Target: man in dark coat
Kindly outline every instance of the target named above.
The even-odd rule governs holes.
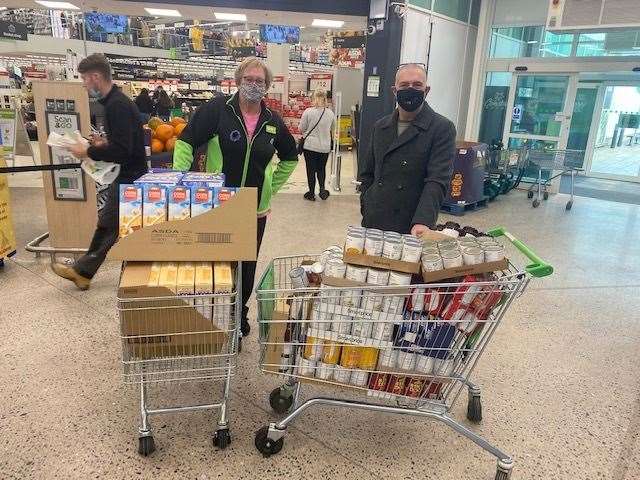
[[[455,153],[456,130],[452,122],[435,112],[424,100],[429,90],[425,67],[417,64],[406,64],[399,67],[393,89],[398,105],[397,110],[375,122],[370,144],[359,166],[359,179],[361,183],[361,201],[362,225],[369,228],[376,228],[417,235],[435,225],[441,205],[445,197],[450,181]]]

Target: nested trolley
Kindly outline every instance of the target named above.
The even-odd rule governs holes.
[[[506,235],[533,263],[522,272],[510,264],[506,270],[471,279],[405,286],[373,286],[345,287],[324,285],[316,288],[293,288],[288,274],[294,268],[316,260],[316,256],[294,256],[274,259],[264,273],[257,289],[261,352],[260,367],[263,372],[280,374],[288,381],[270,393],[270,404],[274,410],[288,416],[258,430],[255,439],[256,448],[266,457],[282,450],[286,428],[307,409],[321,405],[371,410],[386,413],[406,414],[442,422],[498,458],[496,479],[508,479],[513,465],[511,457],[451,417],[449,413],[463,389],[468,391],[467,418],[474,423],[482,420],[481,389],[470,381],[470,377],[477,363],[512,301],[524,292],[531,276],[547,276],[554,270],[504,229],[495,229],[493,235]],[[311,382],[334,386],[347,386],[364,397],[360,400],[329,397],[312,398],[300,403],[301,382]]]
[[[518,187],[524,175],[526,167],[528,163],[528,148],[526,145],[522,148],[516,149],[492,149],[488,150],[485,176],[484,191],[485,194],[491,201],[502,194],[506,194],[512,190]]]
[[[235,270],[235,291],[228,293],[135,298],[119,296],[118,305],[121,333],[123,374],[125,383],[140,385],[140,422],[138,452],[145,457],[156,449],[149,418],[154,415],[215,409],[219,411],[217,426],[213,438],[213,444],[220,449],[226,448],[231,441],[228,414],[231,379],[236,370],[239,341],[240,305],[237,292],[241,291],[241,263],[237,262]],[[156,408],[149,408],[148,388],[155,385],[160,389],[167,384],[177,382],[208,382],[221,384],[221,396],[214,403]]]
[[[541,199],[548,200],[548,187],[552,180],[567,173],[571,175],[571,195],[569,200],[566,205],[566,210],[571,210],[574,198],[574,182],[576,173],[582,170],[582,166],[584,155],[584,150],[564,150],[543,149],[539,150],[530,150],[528,156],[529,162],[538,169],[537,181],[530,186],[528,192],[528,198],[534,198],[534,188],[536,189],[535,198],[532,203],[533,208],[537,208],[540,204]],[[558,173],[550,176],[547,180],[542,178],[542,171],[558,171]]]

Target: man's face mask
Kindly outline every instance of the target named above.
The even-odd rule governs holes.
[[[399,106],[404,110],[408,112],[413,112],[417,110],[424,102],[426,92],[423,90],[411,87],[399,90],[397,90],[396,95],[396,99]]]

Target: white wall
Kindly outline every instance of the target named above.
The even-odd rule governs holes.
[[[542,25],[546,24],[549,0],[495,0],[495,11],[493,24],[496,26],[505,25]]]

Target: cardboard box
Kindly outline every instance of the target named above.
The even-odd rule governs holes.
[[[392,260],[387,258],[354,253],[345,253],[343,259],[346,264],[351,264],[376,268],[414,274],[420,272],[420,263],[415,263],[396,260]]]
[[[194,286],[195,294],[213,294],[213,268],[211,262],[196,262],[195,267],[195,284]],[[195,304],[197,309],[205,318],[212,319],[212,302],[210,297],[206,298],[195,298]]]
[[[122,239],[112,247],[107,258],[111,260],[146,261],[163,261],[169,259],[176,261],[209,261],[213,259],[223,261],[256,261],[256,248],[257,224],[256,220],[257,202],[257,188],[243,188],[221,206],[206,213],[190,219],[164,222],[162,225],[143,228]]]
[[[269,323],[264,323],[260,325],[260,329],[267,328],[267,341],[264,347],[264,353],[262,369],[265,372],[279,375],[286,373],[286,369],[280,369],[281,359],[284,347],[283,344],[287,327],[287,322],[289,319],[289,313],[290,307],[283,299],[277,299],[274,304],[272,311],[268,313],[268,318],[264,317],[265,312],[263,310],[263,319]]]
[[[475,265],[464,265],[460,267],[457,267],[430,272],[422,271],[422,278],[425,283],[432,283],[441,280],[449,279],[474,274],[489,273],[508,269],[509,263],[507,258],[494,262],[487,262]]]
[[[177,220],[183,220],[191,217],[191,195],[189,187],[179,186],[174,186],[172,187],[168,187],[167,191],[168,201],[168,221]]]
[[[213,207],[216,208],[218,207],[235,195],[237,189],[229,187],[220,187],[214,189]]]
[[[145,174],[133,182],[136,184],[161,184],[167,186],[176,185],[180,183],[182,178],[184,174],[178,171],[168,171],[160,172],[156,171],[154,172],[150,172]]]
[[[125,360],[150,359],[185,356],[218,354],[222,351],[229,336],[218,329],[210,320],[205,318],[193,305],[176,298],[164,299],[160,297],[174,294],[167,287],[148,287],[152,266],[151,262],[130,262],[125,265],[121,277],[118,293],[121,321],[121,333],[125,349],[123,353]]]
[[[137,230],[141,229],[143,225],[142,187],[137,185],[132,185],[120,184],[119,201],[119,237],[123,238]]]
[[[149,277],[147,285],[149,287],[159,287],[159,281],[162,264],[161,262],[154,262],[151,264]]]
[[[143,227],[147,227],[153,225],[167,221],[167,194],[165,186],[157,184],[143,184]]]
[[[161,265],[158,283],[158,286],[166,289],[173,295],[177,294],[177,284],[178,264],[175,262],[163,262]]]

